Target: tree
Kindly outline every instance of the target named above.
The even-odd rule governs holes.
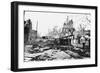
[[[89,17],[87,15],[84,19],[82,19],[81,23],[80,23],[78,28],[80,29],[78,30],[84,32],[88,26],[90,26],[91,21]]]
[[[58,26],[55,26],[51,29],[53,30],[49,30],[48,35],[49,36],[54,37],[58,36],[56,37],[60,37],[61,33],[61,28],[58,28]]]
[[[86,25],[84,24],[79,24],[79,31],[84,32],[86,28]]]

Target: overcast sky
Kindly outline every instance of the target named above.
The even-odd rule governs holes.
[[[63,26],[63,24],[66,20],[68,15],[70,21],[71,18],[72,19],[74,23],[73,25],[76,30],[78,30],[79,24],[86,24],[87,25],[87,29],[91,29],[90,28],[91,23],[89,26],[87,19],[86,19],[87,17],[90,21],[90,18],[91,20],[90,15],[81,14],[77,14],[63,13],[53,13],[39,12],[25,12],[25,20],[30,19],[31,19],[32,23],[32,29],[35,30],[36,30],[36,25],[38,21],[38,33],[42,36],[47,34],[49,29],[50,31],[54,26],[58,26],[58,28],[64,27]]]

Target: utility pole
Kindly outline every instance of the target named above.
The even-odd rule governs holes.
[[[68,24],[69,18],[69,16],[67,16],[67,20],[66,24]]]
[[[38,31],[38,21],[37,19],[36,30],[37,34],[36,37],[37,39]]]

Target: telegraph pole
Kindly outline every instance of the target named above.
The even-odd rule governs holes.
[[[38,21],[37,19],[36,30],[37,33],[36,38],[38,34]]]

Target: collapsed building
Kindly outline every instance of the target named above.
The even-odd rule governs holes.
[[[62,32],[61,34],[63,35],[61,36],[60,41],[61,41],[60,44],[65,45],[71,45],[71,42],[74,37],[73,33],[75,30],[73,26],[73,20],[71,19],[70,21],[69,19],[68,15],[67,18],[63,25]]]

